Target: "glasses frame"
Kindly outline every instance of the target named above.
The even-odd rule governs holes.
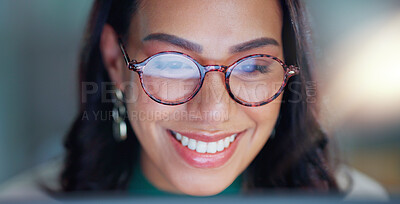
[[[172,51],[167,51],[159,52],[149,57],[144,60],[139,62],[135,60],[130,60],[130,59],[122,42],[119,38],[119,45],[125,61],[127,66],[129,70],[134,71],[139,75],[141,85],[146,94],[153,100],[161,104],[168,105],[178,105],[183,104],[189,101],[197,95],[203,84],[205,76],[208,72],[217,71],[223,73],[225,77],[225,88],[233,100],[242,105],[249,107],[256,107],[264,105],[269,103],[278,97],[283,91],[290,77],[299,74],[300,70],[299,66],[291,65],[286,65],[283,61],[276,57],[266,54],[255,54],[243,57],[228,66],[218,65],[206,65],[204,66],[188,55],[180,52]],[[184,56],[196,64],[199,70],[200,74],[200,82],[195,89],[195,90],[189,97],[179,101],[173,102],[166,101],[157,98],[150,94],[147,90],[143,82],[143,70],[148,62],[155,57],[164,54],[176,54]],[[285,72],[284,79],[278,91],[272,96],[265,101],[257,102],[249,102],[243,101],[236,97],[232,92],[230,88],[229,79],[232,72],[236,65],[247,59],[255,58],[257,57],[266,57],[274,60],[280,64]]]

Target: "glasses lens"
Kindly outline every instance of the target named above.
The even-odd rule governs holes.
[[[277,93],[282,85],[284,81],[285,72],[283,68],[280,63],[270,58],[266,57],[254,57],[242,61],[236,65],[231,73],[229,80],[230,88],[233,94],[238,99],[245,102],[254,103],[266,101]]]
[[[142,78],[144,87],[148,94],[162,101],[170,103],[176,103],[184,101],[194,93],[200,83],[201,76],[198,68],[196,64],[186,56],[172,53],[163,53],[155,56],[148,62],[143,70]]]

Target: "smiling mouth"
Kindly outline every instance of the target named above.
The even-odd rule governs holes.
[[[238,143],[241,139],[246,130],[236,132],[224,133],[212,134],[196,132],[180,132],[167,129],[172,145],[180,157],[190,165],[197,168],[215,168],[224,165],[227,161],[231,159],[238,145]]]
[[[199,139],[197,140],[183,134],[170,130],[169,130],[171,134],[175,137],[175,139],[179,141],[182,146],[194,151],[205,154],[205,153],[214,154],[218,152],[222,152],[225,149],[229,148],[230,144],[235,141],[236,137],[238,133],[235,133],[224,137],[218,140],[209,142],[203,141]]]

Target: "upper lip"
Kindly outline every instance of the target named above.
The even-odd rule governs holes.
[[[189,138],[190,139],[194,139],[198,141],[209,142],[216,142],[229,136],[243,132],[244,131],[230,132],[221,132],[211,133],[204,131],[181,131],[169,129],[169,130],[174,132],[179,133],[183,136],[185,136]]]

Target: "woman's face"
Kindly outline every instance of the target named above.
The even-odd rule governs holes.
[[[141,167],[148,180],[159,189],[171,192],[193,195],[214,195],[224,190],[244,171],[268,140],[278,117],[282,95],[269,104],[258,107],[246,107],[233,101],[225,88],[224,74],[220,72],[208,72],[205,78],[203,86],[193,99],[181,105],[171,106],[159,104],[148,97],[141,87],[138,74],[129,70],[120,63],[123,81],[134,85],[121,87],[129,100],[127,104],[131,124],[141,145]],[[282,15],[279,1],[271,0],[210,0],[206,1],[190,0],[143,0],[137,13],[133,16],[127,45],[127,51],[131,58],[140,61],[158,52],[165,51],[178,51],[187,54],[203,65],[230,65],[239,58],[252,54],[269,54],[283,59],[281,34],[282,26]],[[200,153],[189,148],[196,149],[198,145],[211,146],[208,153]],[[275,39],[279,45],[266,43],[265,39]],[[183,139],[177,140],[175,135],[170,130],[180,134]],[[189,145],[185,146],[181,143],[187,138]],[[236,135],[232,143],[232,135]]]

